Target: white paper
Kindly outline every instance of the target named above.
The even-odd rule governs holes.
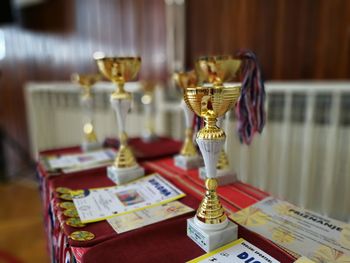
[[[70,154],[64,155],[54,158],[48,159],[48,162],[51,169],[63,169],[67,172],[76,170],[83,167],[89,167],[98,165],[102,163],[112,162],[116,154],[116,151],[112,149],[102,149],[104,150],[99,150],[91,152],[84,153],[78,154]]]
[[[178,201],[174,201],[169,203],[168,203],[154,207],[147,208],[142,210],[114,217],[107,219],[107,221],[117,233],[122,233],[139,228],[175,217],[181,215],[194,211],[193,209],[185,205]]]
[[[73,201],[78,212],[80,218],[83,223],[100,221],[111,217],[129,212],[131,212],[155,205],[169,202],[182,197],[185,195],[182,191],[177,188],[158,174],[153,174],[132,182],[129,184],[99,189],[89,189],[85,190],[79,195],[73,195]]]
[[[205,263],[214,263],[212,262],[219,263],[278,263],[281,261],[278,261],[263,251],[258,248],[247,241],[241,238],[224,246],[202,256],[193,260],[192,260],[187,263],[198,263],[196,262]]]

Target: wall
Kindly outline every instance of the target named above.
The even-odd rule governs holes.
[[[166,67],[166,38],[165,0],[47,0],[45,3],[22,11],[21,26],[0,26],[0,44],[6,42],[6,56],[0,60],[0,125],[25,151],[29,150],[23,93],[23,84],[29,80],[41,81],[68,80],[71,73],[77,71],[96,71],[91,55],[94,51],[101,50],[111,54],[141,54],[143,61],[141,77],[163,79],[167,78]],[[241,47],[250,48],[256,52],[264,69],[265,79],[341,79],[350,78],[350,1],[344,0],[186,0],[186,42],[187,68],[191,67],[194,59],[200,55],[208,54],[231,53]],[[11,163],[17,163],[17,159],[10,158]],[[13,155],[7,146],[7,155]]]
[[[206,54],[213,54],[232,53],[240,48],[248,48],[255,51],[264,69],[264,75],[266,79],[281,79],[285,80],[300,79],[341,79],[350,78],[350,1],[343,0],[209,0],[187,0],[187,66],[192,67],[194,58]]]
[[[71,73],[97,71],[92,55],[97,50],[113,55],[142,55],[142,61],[141,78],[162,80],[166,78],[165,55],[165,5],[163,0],[61,0],[59,1],[47,1],[42,4],[21,10],[20,25],[8,25],[0,27],[0,44],[5,43],[6,55],[0,62],[0,70],[2,74],[0,81],[0,127],[26,151],[29,149],[23,92],[24,83],[29,80],[40,81],[69,80]],[[17,154],[13,153],[13,147],[6,146],[5,149],[8,161],[8,166],[19,161]],[[16,167],[11,172],[16,172]]]

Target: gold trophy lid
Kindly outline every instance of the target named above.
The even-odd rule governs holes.
[[[198,81],[201,83],[205,82],[221,84],[225,82],[239,82],[239,80],[242,64],[242,60],[237,59],[230,55],[222,55],[218,56],[206,56],[200,57],[196,60],[195,65],[195,69],[198,76]]]
[[[136,56],[134,57],[112,57],[101,55],[99,56],[94,56],[99,69],[104,76],[108,79],[116,83],[121,82],[126,82],[135,79],[140,69],[141,65],[141,57]]]

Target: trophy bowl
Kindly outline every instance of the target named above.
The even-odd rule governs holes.
[[[85,74],[73,73],[71,77],[72,82],[76,83],[84,87],[88,87],[92,86],[101,79],[101,75],[97,73],[95,74]]]
[[[105,77],[113,82],[119,83],[120,82],[126,82],[134,79],[138,73],[140,69],[141,65],[141,57],[100,57],[96,59],[98,67],[101,72]]]
[[[234,83],[220,86],[206,85],[202,87],[188,88],[185,91],[184,95],[184,99],[188,106],[199,116],[205,118],[216,118],[220,117],[226,113],[237,101],[240,95],[241,85],[240,83]]]
[[[198,76],[198,81],[201,83],[205,82],[214,83],[220,83],[227,82],[238,81],[239,73],[241,69],[242,62],[240,59],[236,59],[229,55],[224,55],[220,56],[216,56],[202,57],[196,60],[195,66],[196,72]]]
[[[173,74],[173,78],[178,86],[183,89],[185,89],[191,87],[195,87],[197,83],[197,76],[194,70],[186,72],[177,72]]]

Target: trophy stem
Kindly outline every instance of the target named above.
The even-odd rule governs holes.
[[[155,114],[154,110],[153,99],[153,94],[151,93],[147,93],[143,96],[149,96],[149,98],[151,98],[149,103],[144,103],[145,117],[145,130],[143,133],[143,140],[147,142],[149,142],[157,139],[156,133],[155,133],[154,114]]]
[[[190,157],[195,156],[197,155],[197,151],[195,146],[193,142],[193,134],[192,123],[194,115],[194,114],[191,109],[190,110],[184,101],[183,99],[180,105],[184,112],[185,118],[186,129],[185,132],[185,140],[181,149],[180,152],[181,155]]]
[[[93,143],[97,142],[97,137],[94,130],[92,114],[92,101],[91,90],[91,86],[87,85],[83,86],[84,90],[82,95],[81,98],[81,104],[83,108],[84,112],[83,133],[84,131],[84,141],[88,143]]]
[[[126,117],[131,105],[131,100],[127,98],[116,98],[113,93],[110,100],[112,106],[116,112],[117,124],[118,122],[119,136],[120,146],[116,157],[113,165],[117,168],[127,168],[132,167],[136,165],[136,161],[134,156],[131,150],[127,144],[128,137],[125,131],[125,125]],[[129,93],[124,93],[127,94]]]
[[[222,170],[230,168],[229,167],[229,163],[227,155],[224,149],[222,149],[220,153],[218,162],[217,167],[218,170]],[[218,118],[217,126],[222,129],[223,129],[223,124],[224,118],[223,116]]]
[[[220,153],[218,162],[217,167],[218,170],[223,170],[229,168],[229,163],[227,155],[224,149],[222,149]]]
[[[196,216],[199,221],[206,224],[220,224],[226,221],[227,217],[221,204],[218,195],[216,191],[218,184],[216,179],[214,178],[209,178],[205,180],[206,191],[205,196],[200,205],[197,211],[197,212]]]
[[[225,134],[223,130],[216,126],[216,116],[205,117],[205,127],[200,130],[197,135],[197,143],[202,153],[207,174],[207,178],[205,182],[206,190],[206,194],[197,211],[196,217],[197,221],[211,225],[225,226],[225,222],[227,222],[227,218],[219,199],[216,191],[218,184],[216,179],[218,158],[225,141]]]
[[[185,135],[185,140],[181,149],[180,154],[184,156],[195,156],[197,155],[197,151],[195,146],[193,142],[193,132],[192,128],[186,128]]]
[[[117,89],[116,88],[116,93],[120,93],[118,94],[122,93],[125,93],[124,85],[125,83],[121,81],[122,82],[118,82]]]
[[[87,85],[84,85],[83,88],[83,92],[82,97],[85,98],[90,98],[91,96],[91,86]]]
[[[91,121],[84,124],[84,126],[83,131],[84,129],[85,140],[86,142],[91,143],[97,142],[97,137],[95,132],[94,129],[93,123]]]
[[[208,140],[214,140],[221,139],[225,140],[226,137],[224,131],[220,128],[216,126],[216,121],[217,121],[216,117],[205,117],[204,120],[204,127],[200,130],[199,130],[197,134],[197,138]]]

